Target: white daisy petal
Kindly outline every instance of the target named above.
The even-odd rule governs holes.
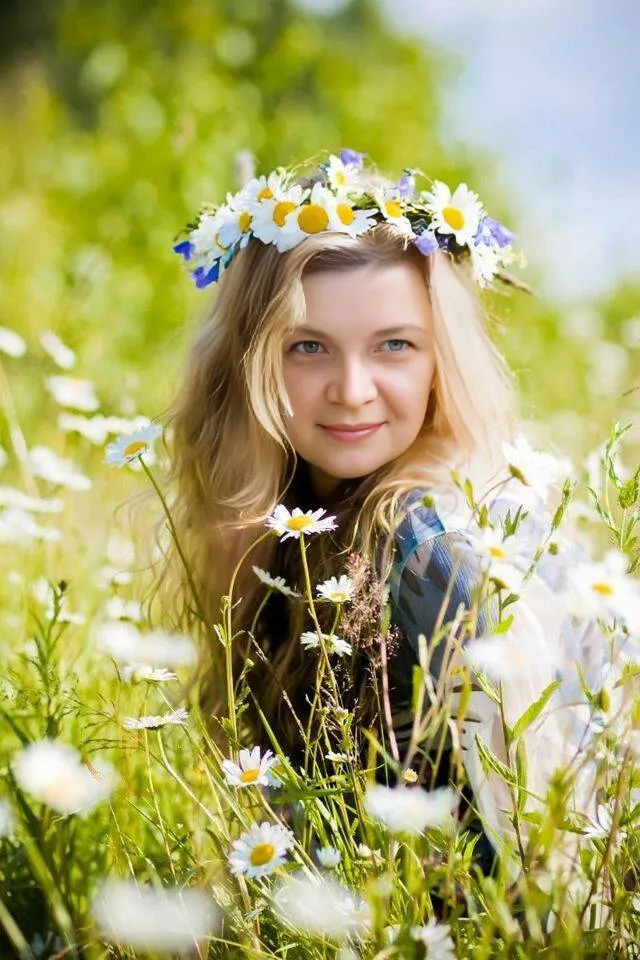
[[[285,862],[287,853],[294,841],[293,833],[279,824],[272,824],[265,821],[259,825],[255,824],[237,840],[233,844],[229,859],[231,871],[236,875],[243,874],[250,878],[265,876],[271,873]]]

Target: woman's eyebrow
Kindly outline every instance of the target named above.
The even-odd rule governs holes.
[[[382,328],[373,332],[371,336],[392,336],[401,333],[411,332],[416,333],[427,333],[426,329],[420,325],[412,324],[402,324],[400,325],[395,325]],[[314,328],[305,324],[294,328],[291,332],[291,335],[306,334],[316,337],[321,337],[330,338],[330,334],[325,331]]]

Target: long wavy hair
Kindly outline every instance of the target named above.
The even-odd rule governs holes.
[[[201,699],[211,717],[226,711],[223,651],[209,627],[220,620],[221,603],[241,556],[264,530],[264,521],[279,502],[305,509],[322,505],[339,518],[336,534],[308,538],[309,564],[318,579],[345,572],[346,554],[368,566],[369,587],[384,580],[396,513],[403,495],[417,487],[429,488],[447,482],[454,466],[481,488],[502,468],[501,442],[512,438],[515,429],[514,394],[510,373],[491,339],[474,281],[443,252],[424,257],[398,228],[384,222],[358,238],[332,232],[310,237],[285,254],[259,242],[250,242],[224,273],[209,313],[191,348],[181,389],[170,413],[169,435],[173,521],[182,553],[169,546],[161,574],[162,616],[178,627],[201,631],[204,645]],[[404,455],[362,479],[342,481],[327,501],[317,504],[305,464],[297,458],[286,436],[287,401],[282,368],[284,338],[306,318],[302,278],[316,271],[344,271],[374,264],[382,265],[412,263],[423,275],[433,309],[436,366],[423,429]],[[234,677],[238,677],[249,657],[262,650],[263,665],[246,676],[255,701],[292,750],[299,726],[290,714],[304,707],[307,691],[313,688],[313,661],[299,643],[300,631],[311,626],[305,619],[305,605],[274,594],[256,619],[265,588],[251,570],[253,564],[287,577],[293,587],[301,585],[299,543],[271,536],[262,541],[238,570],[234,594]],[[256,712],[246,711],[247,723],[257,728]],[[194,613],[193,587],[199,596],[199,616]],[[376,706],[360,703],[363,717]],[[184,558],[188,563],[191,578],[185,577]]]

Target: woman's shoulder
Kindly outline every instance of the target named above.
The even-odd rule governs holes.
[[[469,529],[473,516],[462,491],[452,485],[435,487],[417,486],[403,496],[399,506],[394,533],[395,561],[402,563],[421,545],[432,539],[448,533],[465,531]]]

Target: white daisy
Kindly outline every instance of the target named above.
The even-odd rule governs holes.
[[[338,866],[342,858],[341,852],[331,845],[327,845],[318,849],[316,853],[317,859],[321,866],[327,869],[333,869]]]
[[[455,946],[451,936],[451,931],[449,925],[445,923],[439,923],[432,917],[426,925],[411,927],[411,937],[425,945],[427,960],[455,960]]]
[[[585,562],[564,571],[565,598],[571,611],[575,616],[608,618],[619,617],[634,624],[638,619],[640,612],[640,593],[637,581],[627,574],[628,560],[624,553],[612,549],[606,553],[601,562]]]
[[[295,507],[291,513],[284,505],[278,505],[271,516],[266,521],[266,526],[274,530],[282,541],[290,537],[298,539],[302,534],[307,535],[315,533],[320,533],[335,529],[335,516],[323,517],[326,512],[323,508],[312,511],[303,512],[300,508]]]
[[[253,824],[250,830],[242,834],[240,838],[233,843],[232,850],[229,856],[229,861],[232,873],[237,874],[243,874],[249,877],[260,877],[268,875],[285,862],[287,852],[293,844],[294,838],[293,833],[279,824],[272,824],[265,821],[259,825]]]
[[[112,596],[107,599],[104,606],[104,612],[107,619],[112,621],[119,620],[127,620],[135,622],[141,622],[144,618],[144,612],[142,606],[138,601],[132,600],[125,600],[118,596]]]
[[[321,634],[329,655],[334,654],[338,656],[351,655],[352,651],[352,645],[338,636],[325,633]],[[317,631],[305,631],[300,638],[301,645],[306,649],[311,649],[318,648],[320,644]]]
[[[334,576],[322,583],[316,586],[316,590],[319,596],[336,604],[341,604],[350,601],[353,596],[355,588],[354,584],[348,576],[342,575],[339,579]]]
[[[340,940],[361,931],[370,921],[370,913],[368,905],[361,897],[329,877],[308,876],[300,871],[289,875],[280,882],[273,895],[274,909],[281,921],[310,935]]]
[[[83,763],[79,753],[71,745],[49,738],[28,744],[14,759],[12,765],[14,776],[20,788],[59,813],[68,814],[87,811],[110,796],[116,780],[114,769],[108,763],[93,761],[90,765]]]
[[[384,824],[391,834],[406,833],[412,835],[418,835],[428,828],[443,828],[451,823],[451,816],[457,805],[456,793],[449,787],[437,789],[431,792],[418,788],[411,788],[400,786],[391,788],[375,783],[367,789],[365,796],[365,807],[370,816]]]
[[[49,498],[45,499],[30,496],[16,489],[9,486],[0,486],[0,506],[5,507],[16,507],[23,510],[35,513],[58,513],[62,511],[64,506],[63,501],[59,499]]]
[[[283,785],[282,775],[283,776],[286,768],[285,761],[280,757],[275,757],[271,765],[268,769],[266,774],[267,780],[267,785],[272,789],[280,789]],[[286,762],[289,763],[288,758],[285,758]]]
[[[218,244],[227,249],[239,242],[241,250],[247,244],[251,236],[251,229],[253,216],[250,207],[253,198],[246,188],[233,195],[228,193],[226,205],[219,211],[220,225],[218,235]]]
[[[119,621],[112,621],[101,624],[96,630],[95,635],[98,648],[110,656],[121,665],[144,664],[154,667],[173,667],[194,666],[198,659],[197,645],[189,636],[167,633],[157,630],[144,634],[132,623]]]
[[[330,230],[342,233],[355,237],[359,236],[373,228],[376,224],[375,211],[370,210],[356,209],[353,203],[346,194],[339,193],[333,198],[329,207],[330,211]]]
[[[74,352],[52,331],[46,331],[40,334],[39,339],[43,348],[59,367],[63,369],[69,369],[74,366],[76,357]]]
[[[300,207],[308,193],[299,185],[285,187],[282,176],[276,173],[269,176],[266,187],[261,193],[261,199],[251,207],[252,217],[252,230],[255,236],[265,244],[274,243],[280,253],[285,252],[295,246],[299,241],[293,233],[285,234],[284,229],[287,218]]]
[[[513,444],[503,443],[502,450],[513,477],[528,488],[533,496],[533,503],[539,499],[546,503],[550,486],[555,485],[561,482],[572,473],[572,466],[568,458],[557,458],[547,453],[534,450],[525,436],[519,433]],[[527,503],[523,498],[525,490],[520,489],[519,496],[526,507]]]
[[[525,631],[524,635],[512,634],[484,636],[472,640],[464,647],[464,654],[473,669],[486,673],[489,678],[497,682],[530,675],[532,671],[537,671],[540,660],[540,651]],[[548,649],[545,654],[547,666],[552,667],[555,661],[550,661],[551,654]]]
[[[142,681],[157,683],[161,683],[176,679],[176,674],[162,667],[155,668],[147,664],[134,663],[124,666],[122,674],[124,680],[130,683]]]
[[[145,729],[158,729],[167,725],[180,725],[186,723],[188,718],[188,714],[186,708],[181,708],[159,716],[146,716],[137,718],[129,717],[125,718],[122,724],[123,728],[128,730]]]
[[[413,234],[413,229],[409,220],[404,213],[402,205],[396,194],[395,190],[390,191],[388,188],[378,188],[373,193],[374,198],[382,214],[386,221],[396,226],[404,233]]]
[[[56,402],[62,406],[86,412],[92,412],[99,408],[99,401],[95,394],[95,387],[93,381],[66,376],[52,376],[45,379],[45,386]]]
[[[94,900],[91,909],[93,919],[106,939],[136,950],[178,954],[193,958],[197,945],[218,932],[221,918],[219,910],[206,891],[192,887],[163,888],[138,885],[137,881],[112,878],[106,882]]]
[[[260,581],[268,587],[277,591],[288,597],[297,597],[301,595],[287,586],[284,578],[280,576],[272,577],[268,571],[254,565],[252,569]]]
[[[206,274],[226,252],[229,247],[222,244],[219,231],[228,219],[227,211],[223,206],[214,213],[206,212],[201,215],[197,226],[189,235],[189,241],[191,245],[191,252],[188,263],[195,269],[201,270]]]
[[[0,544],[16,543],[14,544],[27,543],[33,540],[56,542],[62,538],[59,529],[38,524],[28,512],[18,507],[10,507],[0,513]]]
[[[106,454],[103,462],[121,467],[138,459],[149,451],[151,445],[162,433],[161,427],[157,424],[151,424],[135,432],[119,438],[107,447]]]
[[[11,357],[18,358],[24,355],[27,349],[25,340],[18,334],[14,331],[4,327],[0,327],[0,351]]]
[[[587,817],[588,824],[583,831],[583,837],[590,839],[605,839],[612,833],[613,823],[613,801],[609,801],[609,803],[597,805],[595,817]],[[616,840],[623,840],[626,836],[626,831],[618,829],[616,832]]]
[[[90,418],[75,414],[62,413],[58,416],[57,425],[59,429],[67,433],[76,433],[84,437],[96,445],[101,446],[106,442],[110,432],[108,419],[100,414]]]
[[[354,164],[347,164],[340,158],[334,155],[330,155],[328,162],[324,166],[327,179],[329,184],[334,191],[339,192],[346,191],[350,189],[357,190],[359,187],[359,167]]]
[[[267,749],[262,756],[259,745],[251,750],[243,749],[239,751],[238,764],[229,759],[223,760],[221,766],[227,782],[233,786],[242,787],[262,785],[269,786],[268,772],[276,759],[271,751]]]
[[[43,479],[53,485],[60,486],[79,491],[85,491],[91,489],[92,483],[89,477],[83,474],[72,461],[58,457],[51,449],[43,446],[36,446],[29,451],[28,459],[31,470],[34,475]]]
[[[461,183],[452,195],[450,188],[440,181],[434,181],[432,192],[424,193],[423,198],[429,211],[433,215],[432,227],[441,234],[453,235],[457,243],[461,245],[470,244],[478,229],[483,212],[483,208],[476,193],[472,192],[465,183]]]

